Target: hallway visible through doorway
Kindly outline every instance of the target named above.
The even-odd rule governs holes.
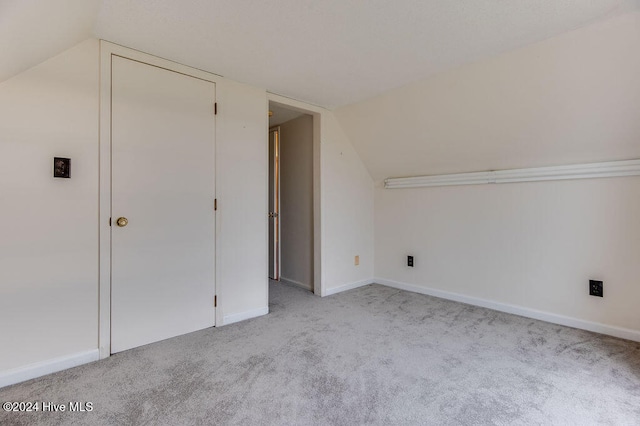
[[[314,221],[313,188],[313,116],[281,106],[270,102],[269,133],[269,278],[286,282],[313,291],[314,287]]]

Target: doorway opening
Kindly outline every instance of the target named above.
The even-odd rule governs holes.
[[[314,116],[279,103],[269,102],[269,264],[269,278],[303,288],[312,292],[316,291],[314,275],[314,236],[315,232],[314,209]]]

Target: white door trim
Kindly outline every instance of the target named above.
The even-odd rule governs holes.
[[[100,358],[108,358],[111,353],[111,229],[109,225],[111,213],[111,60],[114,55],[155,66],[211,82],[218,84],[223,79],[213,74],[108,42],[101,39],[100,44],[100,99],[99,154],[99,270],[99,323],[98,342]],[[220,324],[219,317],[221,309],[216,309],[215,324]],[[219,292],[216,278],[215,290],[218,296]],[[216,222],[216,241],[218,233],[218,226]],[[218,308],[222,305],[219,300]],[[216,135],[218,126],[216,122]],[[216,257],[219,255],[216,249]]]
[[[323,290],[324,284],[322,281],[322,255],[321,257],[322,243],[321,208],[321,141],[322,115],[326,111],[322,108],[311,105],[279,95],[271,93],[267,93],[267,101],[276,103],[300,112],[313,116],[313,197],[314,259],[313,263],[314,267],[313,287],[315,295],[324,296]]]

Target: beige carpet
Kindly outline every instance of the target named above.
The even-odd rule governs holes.
[[[640,425],[640,344],[381,286],[372,285],[322,299],[300,289],[272,283],[270,315],[221,328],[205,330],[121,353],[108,359],[0,390],[0,401],[93,402],[93,412],[0,413],[0,425],[75,424],[131,425],[152,424],[181,425],[356,425],[363,424],[452,425]]]

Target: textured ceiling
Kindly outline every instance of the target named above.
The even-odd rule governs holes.
[[[555,35],[622,12],[638,5],[636,0],[484,0],[463,1],[437,0],[273,0],[268,2],[251,0],[136,0],[106,0],[102,2],[95,33],[100,37],[156,55],[169,58],[280,94],[330,108],[356,102],[460,64],[470,62]]]
[[[242,0],[0,0],[0,79],[4,79],[57,53],[91,35],[212,72],[280,94],[330,108],[354,103],[458,65],[474,61],[598,21],[638,7],[640,0],[476,0],[470,1],[426,0],[275,0],[267,2]]]

